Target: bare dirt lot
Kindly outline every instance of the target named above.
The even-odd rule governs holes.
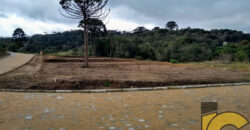
[[[250,81],[250,71],[244,71],[220,68],[213,68],[199,67],[191,65],[177,64],[173,64],[164,62],[142,61],[131,59],[121,59],[99,58],[90,58],[90,63],[89,61],[90,68],[83,68],[82,66],[84,61],[84,57],[67,57],[45,56],[35,56],[31,61],[24,66],[11,72],[0,76],[0,89],[50,89],[90,89],[113,88],[149,87],[156,87],[170,85],[182,85],[193,84],[214,83],[239,82]]]

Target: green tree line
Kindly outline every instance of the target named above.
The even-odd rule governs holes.
[[[249,61],[250,55],[249,56],[250,50],[250,34],[246,34],[240,31],[224,29],[216,29],[209,31],[195,28],[173,29],[173,23],[168,29],[165,29],[157,27],[151,30],[141,27],[136,28],[133,32],[107,31],[107,35],[103,35],[89,41],[90,46],[89,51],[90,56],[93,52],[97,56],[107,57],[134,58],[145,60],[170,61],[188,62],[213,60],[217,59],[224,60]],[[6,48],[11,51],[18,51],[36,53],[43,51],[46,53],[62,52],[71,50],[72,55],[85,55],[82,53],[84,49],[82,45],[84,41],[82,37],[83,33],[81,30],[76,30],[72,31],[68,31],[60,33],[56,33],[43,35],[35,35],[27,38],[26,44],[20,50],[20,46],[13,42],[12,38],[0,38],[0,44],[1,48]],[[92,42],[94,42],[94,48],[93,50]]]

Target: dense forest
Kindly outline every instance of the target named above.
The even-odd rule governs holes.
[[[107,31],[105,35],[99,36],[89,41],[90,45],[89,52],[90,55],[95,54],[96,56],[109,57],[134,58],[142,60],[152,60],[176,62],[182,62],[205,61],[210,60],[249,61],[250,57],[250,34],[246,34],[240,31],[224,29],[217,30],[217,29],[209,31],[201,29],[188,28],[177,30],[179,29],[165,29],[157,27],[151,30],[149,30],[143,27],[138,27],[132,32]],[[43,51],[48,54],[60,52],[68,52],[72,55],[84,55],[84,49],[83,45],[84,41],[82,38],[83,32],[80,30],[73,30],[60,33],[56,33],[43,35],[34,35],[30,37],[20,45],[13,41],[13,38],[0,38],[0,50],[18,51],[22,52],[37,53]],[[94,41],[94,46],[91,45]]]

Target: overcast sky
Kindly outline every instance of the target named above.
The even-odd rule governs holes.
[[[250,0],[109,0],[107,8],[112,10],[105,22],[108,29],[124,31],[130,31],[139,26],[144,26],[149,29],[151,29],[156,26],[164,27],[167,21],[176,21],[180,28],[192,27],[193,28],[202,28],[207,30],[216,28],[221,29],[231,29],[238,30],[249,33],[250,31]],[[63,17],[59,12],[60,5],[59,4],[59,0],[0,0],[0,37],[11,36],[15,28],[19,27],[23,29],[28,35],[49,33],[73,29],[77,29],[77,21]]]

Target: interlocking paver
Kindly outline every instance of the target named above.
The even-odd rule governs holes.
[[[250,120],[250,104],[249,100],[250,96],[250,86],[236,86],[232,87],[224,87],[212,88],[171,90],[131,92],[115,93],[91,93],[89,94],[79,93],[14,93],[0,92],[0,129],[112,129],[118,130],[121,129],[172,129],[174,130],[191,129],[195,130],[200,129],[201,123],[201,116],[200,103],[203,101],[217,101],[219,105],[218,112],[233,111],[241,114]],[[250,124],[242,129],[243,130],[250,130]]]

